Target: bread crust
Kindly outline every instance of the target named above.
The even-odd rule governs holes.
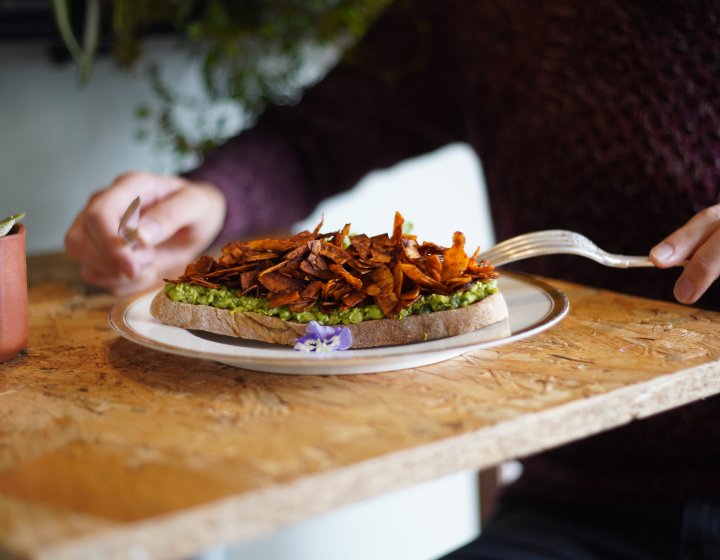
[[[509,310],[501,293],[497,292],[480,301],[465,307],[426,314],[409,315],[403,319],[386,319],[368,320],[357,324],[341,325],[352,331],[352,349],[418,342],[453,336],[476,330],[507,319]],[[160,290],[151,303],[151,314],[162,323],[186,329],[201,330],[217,334],[293,346],[297,338],[305,334],[307,324],[292,322],[251,312],[232,312],[210,306],[176,302],[169,298],[164,290]]]

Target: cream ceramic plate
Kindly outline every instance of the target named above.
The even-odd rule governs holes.
[[[500,345],[521,339],[545,330],[560,321],[568,313],[569,303],[565,295],[557,289],[530,276],[503,270],[499,285],[509,307],[509,320],[460,336],[413,344],[319,354],[294,351],[291,347],[248,341],[164,325],[152,317],[149,310],[155,291],[124,299],[114,306],[110,315],[110,325],[121,335],[131,341],[153,349],[179,355],[215,361],[234,366],[257,371],[290,374],[320,375],[374,373],[422,366],[446,360],[472,350]]]

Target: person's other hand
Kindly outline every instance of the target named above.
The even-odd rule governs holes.
[[[140,172],[132,172],[118,177],[110,187],[94,194],[76,218],[66,234],[65,245],[67,253],[81,263],[82,276],[88,283],[105,288],[116,294],[126,294],[152,287],[165,278],[171,278],[181,274],[185,266],[209,246],[218,234],[224,221],[226,204],[223,194],[211,184],[192,182],[177,176],[165,176]],[[138,195],[141,200],[141,212],[138,230],[139,239],[135,247],[128,246],[118,236],[119,221],[130,204]]]
[[[690,304],[697,301],[720,275],[720,204],[707,208],[696,215],[686,224],[666,238],[651,250],[650,258],[660,269],[681,265],[684,261],[688,261],[683,272],[675,284],[674,294],[679,302]]]

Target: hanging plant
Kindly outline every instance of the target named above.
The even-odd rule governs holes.
[[[71,17],[73,9],[80,14],[79,6],[70,0],[52,0],[59,31],[78,68],[80,81],[85,84],[90,78],[100,38],[110,33],[113,58],[121,68],[134,70],[143,53],[143,39],[149,30],[160,29],[171,32],[179,38],[179,45],[189,59],[198,65],[202,76],[203,97],[189,96],[176,90],[165,78],[161,63],[154,61],[143,72],[154,93],[153,102],[138,108],[136,116],[141,124],[138,137],[146,140],[152,138],[181,157],[200,154],[236,131],[228,127],[227,116],[222,111],[207,123],[208,106],[221,107],[226,104],[243,117],[241,126],[249,126],[267,103],[286,103],[296,99],[306,85],[308,64],[318,53],[339,53],[363,35],[371,21],[389,4],[391,0],[209,0],[203,1],[157,0],[150,2],[143,0],[84,0],[84,18]],[[196,115],[196,120],[189,133],[183,130],[177,114]],[[82,20],[80,34],[74,31],[72,23]]]

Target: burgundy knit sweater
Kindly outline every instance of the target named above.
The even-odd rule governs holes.
[[[294,223],[308,214],[321,199],[354,186],[365,174],[453,142],[465,142],[474,148],[483,163],[497,239],[536,229],[559,228],[580,231],[613,253],[642,254],[698,211],[720,201],[720,0],[398,0],[377,22],[363,41],[321,82],[309,90],[298,105],[268,109],[255,127],[214,151],[190,177],[212,181],[224,190],[230,205],[223,238]],[[720,398],[716,397],[527,459],[518,492],[545,492],[574,499],[629,497],[679,498],[704,496],[720,500]],[[670,300],[677,272],[651,269],[614,270],[572,256],[527,260],[523,267],[535,273]],[[714,286],[698,305],[720,310],[720,286]]]

